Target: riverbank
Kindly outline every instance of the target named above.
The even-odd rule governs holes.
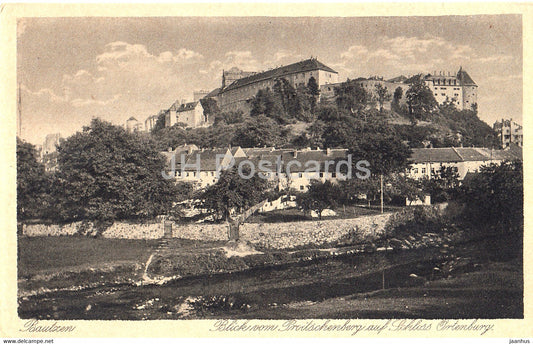
[[[112,319],[135,320],[149,319],[268,318],[288,319],[295,318],[388,318],[519,318],[523,316],[523,283],[521,252],[514,252],[514,257],[502,256],[499,251],[506,242],[490,239],[444,248],[427,248],[331,256],[289,264],[258,267],[232,273],[220,273],[182,277],[164,284],[131,284],[102,285],[78,290],[61,290],[19,298],[19,314],[20,318],[53,319]],[[385,287],[382,291],[384,276]]]
[[[170,239],[150,240],[109,239],[78,236],[50,237],[19,237],[18,274],[18,296],[26,296],[64,290],[79,290],[107,285],[162,283],[169,280],[204,275],[233,273],[270,266],[280,266],[339,257],[385,251],[387,247],[389,251],[399,251],[418,248],[448,246],[454,238],[427,233],[413,236],[411,241],[380,240],[360,242],[359,236],[349,236],[338,242],[336,247],[330,243],[297,249],[271,250],[256,247],[245,242],[231,243],[220,241],[209,242],[174,238]]]

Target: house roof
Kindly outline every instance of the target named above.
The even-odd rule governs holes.
[[[232,156],[228,148],[217,148],[215,149],[204,150],[202,151],[200,150],[194,151],[187,155],[186,160],[185,158],[186,164],[184,168],[185,171],[197,171],[195,164],[197,163],[197,158],[199,158],[200,168],[201,171],[215,171],[217,166],[216,165],[216,158],[218,154]]]
[[[196,102],[191,102],[179,105],[180,106],[176,106],[177,102],[174,103],[169,110],[171,111],[180,112],[189,111],[194,110],[199,103],[199,101],[194,101]]]
[[[239,79],[235,81],[221,91],[224,92],[230,90],[235,89],[260,81],[265,80],[283,77],[283,76],[295,73],[316,70],[322,70],[334,73],[338,73],[337,72],[314,58],[306,60],[285,66],[284,66],[267,71],[255,74]]]
[[[462,159],[453,148],[449,147],[444,148],[412,148],[412,154],[410,159],[412,163],[437,162],[457,162],[462,161]]]
[[[467,147],[461,147],[459,148],[453,148],[456,152],[462,159],[464,161],[483,161],[491,159],[486,155],[486,154],[481,148]]]
[[[489,155],[490,153],[493,160],[523,160],[523,157],[522,148],[515,144],[511,144],[508,148],[501,150],[495,150],[489,151]]]

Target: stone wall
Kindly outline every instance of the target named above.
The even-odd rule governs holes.
[[[173,237],[177,238],[194,240],[213,241],[228,241],[228,225],[224,223],[220,224],[190,224],[186,225],[180,224],[175,224],[173,228]]]
[[[158,239],[163,237],[164,231],[163,224],[159,223],[145,224],[133,224],[117,222],[103,232],[102,236],[106,238],[116,238],[139,239]]]
[[[276,223],[247,223],[240,226],[240,235],[241,239],[261,248],[272,249],[282,249],[298,247],[308,245],[319,245],[337,242],[345,236],[354,234],[361,238],[373,238],[383,233],[386,224],[391,214],[383,214],[381,215],[367,216],[351,219],[345,219]],[[158,239],[163,237],[164,231],[163,225],[159,223],[149,224],[133,224],[117,222],[102,233],[103,237],[108,238],[141,239]],[[228,224],[191,224],[187,225],[175,224],[173,230],[173,237],[193,240],[216,241],[224,241],[228,239]],[[66,225],[47,225],[37,224],[24,226],[23,234],[29,236],[53,236],[95,233],[92,224],[84,224],[78,222]]]
[[[39,236],[64,236],[73,235],[78,233],[81,222],[72,223],[63,225],[58,225],[32,224],[23,226],[23,234],[30,237]]]
[[[381,215],[367,216],[351,219],[344,219],[313,221],[261,224],[257,223],[245,224],[241,226],[240,233],[242,240],[247,241],[262,248],[275,249],[280,249],[291,248],[308,245],[319,245],[336,242],[347,235],[355,233],[362,238],[372,238],[380,235],[384,232],[385,226],[391,214],[383,214]]]

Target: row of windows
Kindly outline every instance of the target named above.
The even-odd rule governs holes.
[[[185,177],[196,177],[196,172],[185,172]],[[273,175],[277,177],[278,176],[277,172],[271,174],[270,172],[261,172],[263,176],[271,176]],[[215,172],[213,171],[209,171],[211,172],[203,172],[208,176],[214,176]],[[336,172],[332,172],[331,175],[332,178],[336,178]],[[303,173],[299,172],[301,173],[298,173],[298,178],[303,178]],[[325,173],[321,172],[319,174],[320,178],[324,178],[324,174]],[[181,176],[181,173],[178,171],[175,176]]]
[[[440,85],[457,85],[457,80],[455,79],[448,79],[448,82],[446,82],[446,79],[441,80],[437,78],[436,83],[434,79],[433,82],[433,84]]]
[[[412,168],[411,171],[412,173],[417,174],[418,174],[419,169],[417,168]],[[455,166],[451,168],[454,172],[458,172],[458,167]],[[424,174],[426,173],[427,169],[425,168],[421,168],[421,173]],[[431,173],[434,174],[435,172],[435,168],[431,168]]]

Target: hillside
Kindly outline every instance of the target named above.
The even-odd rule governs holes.
[[[318,94],[312,91],[313,87],[306,86],[295,89],[287,82],[280,81],[274,89],[259,90],[256,96],[249,100],[249,114],[239,111],[221,112],[215,101],[205,102],[205,115],[211,119],[213,125],[206,128],[186,128],[178,124],[167,128],[160,126],[151,133],[161,151],[187,143],[204,148],[235,146],[250,147],[272,146],[291,148],[314,147],[345,147],[350,139],[368,130],[369,125],[387,127],[412,148],[425,147],[473,146],[498,147],[497,136],[490,126],[478,118],[476,110],[458,110],[450,101],[439,105],[428,90],[422,85],[416,100],[418,108],[409,111],[406,102],[407,95],[396,94],[386,100],[380,100],[371,92],[366,91],[356,82],[348,81],[336,87],[334,96],[318,101]],[[409,96],[413,97],[412,91]]]

